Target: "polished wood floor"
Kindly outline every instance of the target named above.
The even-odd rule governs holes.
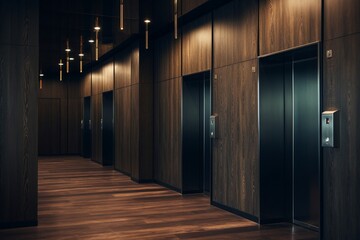
[[[39,159],[39,226],[34,227],[0,230],[0,239],[30,240],[35,239],[57,240],[72,239],[207,239],[240,239],[263,240],[280,240],[284,239],[313,240],[318,239],[318,234],[309,230],[285,224],[266,226],[260,226],[250,221],[209,205],[209,198],[202,195],[181,196],[177,193],[155,184],[138,184],[130,181],[128,177],[108,168],[104,168],[88,160],[77,157],[52,157]]]

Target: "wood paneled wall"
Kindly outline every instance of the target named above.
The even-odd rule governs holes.
[[[0,57],[0,173],[0,228],[7,227],[37,225],[37,165],[38,107],[37,103],[39,58],[39,1],[33,1],[21,0],[17,1],[1,0],[0,5],[1,22]]]
[[[218,138],[213,141],[213,201],[220,204],[257,217],[259,213],[258,205],[259,197],[259,168],[258,145],[258,130],[257,91],[257,73],[252,73],[252,67],[257,67],[257,60],[251,60],[244,62],[224,67],[215,70],[216,77],[213,83],[213,113],[218,114]]]
[[[103,92],[112,91],[114,88],[114,63],[113,59],[108,59],[104,64],[102,68],[102,72],[103,84]]]
[[[331,240],[340,239],[357,239],[360,234],[360,210],[359,206],[360,196],[360,166],[359,162],[360,158],[360,154],[358,140],[360,136],[360,129],[357,123],[360,118],[359,106],[360,102],[359,94],[360,90],[359,76],[360,50],[359,44],[360,40],[360,18],[358,12],[360,6],[360,2],[356,0],[343,1],[335,0],[324,0],[324,55],[323,110],[329,110],[340,109],[340,147],[332,149],[324,148],[323,153],[323,197],[324,201],[323,210],[323,239]],[[326,54],[327,50],[333,50],[333,57],[327,59]]]
[[[258,3],[255,1],[249,1],[235,0],[214,11],[214,25],[213,29],[214,41],[213,45],[214,59],[214,68],[217,68],[237,63],[251,59],[255,59],[258,55],[257,50],[258,52]]]
[[[154,171],[154,176],[155,180],[173,187],[180,191],[182,187],[181,170],[181,93],[181,87],[182,77],[158,82],[155,85],[155,136],[155,148]]]
[[[213,140],[213,196],[212,201],[216,203],[250,215],[255,218],[259,216],[259,168],[258,145],[258,108],[257,73],[258,7],[258,3],[239,0],[235,0],[225,5],[214,12],[214,69],[213,92],[213,113],[218,115],[219,122],[218,139]]]
[[[211,14],[208,14],[183,27],[182,48],[182,74],[185,75],[205,71],[211,69],[212,51],[212,33]]]
[[[182,14],[185,14],[198,7],[203,4],[207,2],[209,0],[181,0],[179,1],[181,4],[181,10]]]
[[[81,119],[80,110],[80,84],[79,79],[75,76],[70,76],[61,82],[55,77],[46,77],[45,75],[43,82],[43,88],[39,92],[39,100],[43,103],[42,107],[50,104],[54,98],[59,101],[59,107],[56,111],[57,111],[56,115],[52,114],[52,118],[46,113],[47,109],[43,109],[44,111],[39,111],[39,122],[46,125],[39,125],[39,155],[77,154],[81,152],[80,145],[80,133],[81,135],[80,124]],[[58,122],[60,125],[59,131],[55,132],[51,135],[49,135],[44,131],[49,128],[57,128]],[[56,147],[51,145],[56,143],[61,144]],[[44,142],[44,146],[40,145]],[[55,117],[60,119],[54,119]],[[47,146],[51,147],[51,150]]]
[[[260,36],[259,43],[260,55],[268,54],[288,49],[307,44],[316,42],[321,40],[321,0],[315,0],[295,1],[291,0],[260,0],[259,29]]]

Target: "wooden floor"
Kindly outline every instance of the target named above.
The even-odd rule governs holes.
[[[184,196],[155,184],[137,184],[129,180],[129,178],[109,168],[104,168],[88,160],[77,157],[52,157],[39,159],[39,226],[34,227],[0,230],[0,240],[13,239],[19,240],[32,239],[60,240],[67,239],[208,239],[240,239],[263,240],[279,240],[284,239],[313,240],[318,239],[318,234],[312,231],[286,224],[266,226],[260,226],[250,221],[209,205],[209,198],[201,195]]]

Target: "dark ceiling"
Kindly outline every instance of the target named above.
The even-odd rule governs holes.
[[[84,60],[84,64],[88,63],[92,60],[94,53],[94,44],[87,43],[90,38],[95,38],[95,33],[93,29],[95,24],[96,17],[98,17],[102,28],[99,35],[102,52],[110,50],[115,42],[115,38],[119,38],[119,33],[124,38],[129,34],[129,30],[122,33],[118,30],[119,26],[119,1],[113,0],[70,0],[58,1],[40,0],[40,27],[39,31],[40,57],[39,67],[45,75],[51,75],[57,73],[59,68],[58,64],[61,57],[64,63],[66,59],[65,47],[68,38],[71,50],[70,57],[74,57],[75,60],[70,63],[70,73],[79,72],[79,59],[80,35],[83,35],[84,43],[83,47],[85,55]]]

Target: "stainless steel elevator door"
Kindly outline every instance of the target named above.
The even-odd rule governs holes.
[[[293,155],[293,222],[311,227],[319,227],[320,212],[319,165],[319,125],[320,121],[319,116],[320,111],[319,106],[320,106],[318,66],[318,62],[317,58],[298,61],[293,63]]]

